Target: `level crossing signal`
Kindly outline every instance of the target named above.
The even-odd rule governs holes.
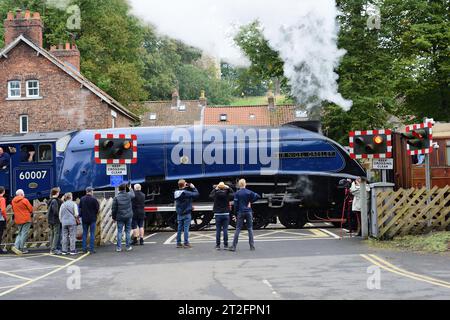
[[[420,124],[415,124],[406,126],[406,132],[401,134],[405,139],[406,137],[408,155],[430,154],[433,150],[433,137],[432,133],[433,123],[434,122],[431,121]]]
[[[383,129],[381,130],[351,131],[349,135],[350,139],[350,155],[352,159],[373,158],[392,158],[392,130]]]
[[[95,134],[95,147],[94,145],[95,159],[96,163],[101,164],[132,164],[137,163],[137,139],[136,135],[112,134]]]

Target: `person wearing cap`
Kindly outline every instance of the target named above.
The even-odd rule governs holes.
[[[214,216],[216,224],[216,250],[220,250],[221,238],[221,233],[223,230],[223,237],[224,249],[228,249],[228,228],[230,220],[230,207],[229,202],[233,199],[234,195],[234,191],[228,186],[224,182],[220,182],[217,186],[214,187],[210,194],[210,198],[214,200],[214,204],[213,208]]]
[[[95,235],[97,218],[99,211],[99,202],[95,199],[93,195],[94,189],[89,186],[86,190],[86,195],[81,198],[79,206],[80,210],[80,215],[82,222],[83,231],[82,242],[82,249],[84,253],[87,253],[87,237],[90,233],[89,253],[95,253],[94,247],[95,245]]]

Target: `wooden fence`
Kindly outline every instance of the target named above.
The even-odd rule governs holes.
[[[47,219],[47,203],[45,202],[34,201],[33,205],[34,209],[34,212],[32,224],[26,246],[29,248],[48,248],[50,230]],[[111,210],[113,198],[109,199],[102,199],[100,202],[100,212],[98,216],[96,232],[96,245],[102,245],[116,242],[116,224],[112,219]],[[7,211],[8,218],[7,221],[7,226],[1,243],[5,245],[7,249],[10,249],[14,242],[17,234],[17,227],[14,222],[12,210],[11,206],[8,206]],[[77,233],[80,234],[80,228]]]
[[[414,234],[423,234],[432,231],[442,231],[447,229],[450,225],[450,185],[440,189],[436,187],[429,191],[425,188],[419,189],[400,189],[396,191],[386,191],[380,192],[376,195],[376,199],[378,234],[378,238],[383,239],[391,239],[396,236],[400,236]]]

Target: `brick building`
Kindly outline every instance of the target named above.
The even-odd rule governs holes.
[[[53,47],[48,51],[43,48],[43,23],[38,12],[31,14],[28,10],[24,13],[17,10],[16,14],[9,12],[7,18],[4,22],[5,36],[5,47],[0,50],[0,121],[1,125],[0,134],[7,134],[35,132],[73,130],[84,129],[96,129],[116,127],[128,127],[138,121],[138,117],[80,74],[80,53],[76,46],[68,43],[64,46]]]

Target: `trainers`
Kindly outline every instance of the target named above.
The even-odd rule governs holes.
[[[0,249],[0,254],[7,254],[7,251],[3,249]]]
[[[192,248],[191,244],[184,244],[183,248],[187,249],[191,249]]]
[[[29,252],[30,251],[25,249],[23,250],[22,251],[23,254],[28,254]]]
[[[250,246],[250,250],[253,251],[255,251],[256,248],[254,246]]]
[[[178,244],[177,243],[176,248],[183,248],[183,245],[182,244]]]
[[[91,254],[95,254],[97,252],[94,250],[89,250],[88,252]],[[87,252],[86,251],[86,253],[87,253]]]
[[[228,250],[229,246],[228,248],[228,245],[224,245],[224,250]]]
[[[128,252],[133,250],[133,247],[131,246],[129,247],[128,248],[127,246],[126,251],[128,251]]]
[[[133,236],[131,245],[137,245],[138,244],[138,240],[137,237],[134,237]]]
[[[21,255],[24,253],[15,247],[13,247],[12,246],[11,251],[17,255]]]
[[[232,246],[228,248],[228,250],[233,252],[237,250],[236,249],[234,246]]]
[[[144,245],[144,239],[142,238],[140,238],[140,242],[139,243],[141,246]]]
[[[76,250],[75,251],[71,251],[70,254],[71,255],[77,255],[78,253]]]
[[[122,252],[122,249],[120,248],[116,248],[116,252]]]
[[[67,252],[62,251],[61,255],[62,254],[63,255],[67,255],[69,253]]]

